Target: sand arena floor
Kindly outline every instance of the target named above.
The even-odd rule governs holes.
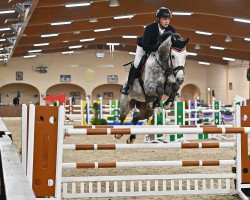
[[[235,154],[235,149],[199,149],[191,150],[187,149],[181,150],[173,149],[171,150],[153,149],[141,150],[107,151],[64,151],[63,162],[92,162],[96,161],[101,162],[126,161],[146,161],[150,160],[154,161],[173,160],[222,160],[233,159]],[[113,175],[137,175],[141,174],[145,175],[150,174],[173,174],[214,173],[226,173],[231,172],[231,167],[165,167],[145,168],[116,169],[89,169],[67,170],[63,170],[63,176],[95,176],[106,175],[104,176]],[[87,199],[100,199],[107,200],[111,199],[123,200],[127,199],[145,200],[149,199],[156,200],[170,199],[179,200],[217,200],[228,199],[226,200],[241,199],[236,195],[231,194],[227,195],[197,195],[163,196],[130,197],[102,198],[84,198]],[[93,144],[125,143],[127,137],[117,140],[112,136],[72,136],[65,138],[64,143],[73,144],[80,143]],[[14,144],[19,152],[20,151],[21,143],[21,118],[3,118],[6,125],[13,136]],[[139,136],[135,143],[142,143],[143,139],[143,136]]]

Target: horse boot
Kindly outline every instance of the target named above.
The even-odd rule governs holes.
[[[174,100],[175,98],[175,94],[174,96],[170,96],[163,104],[163,108],[166,110],[171,108],[173,105]]]
[[[127,83],[121,88],[120,92],[121,94],[128,95],[132,86],[133,83],[136,77],[137,73],[137,68],[134,67],[134,64],[131,64],[131,68],[130,69]]]

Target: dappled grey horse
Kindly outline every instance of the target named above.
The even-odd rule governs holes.
[[[163,95],[169,96],[163,105],[164,109],[169,109],[170,106],[172,106],[178,91],[180,87],[184,80],[186,59],[187,53],[185,48],[189,40],[189,38],[184,41],[180,36],[181,35],[175,33],[171,34],[167,33],[162,35],[159,41],[160,45],[157,51],[150,54],[145,64],[143,72],[140,77],[135,80],[128,95],[121,94],[120,101],[120,118],[122,125],[128,113],[132,110],[132,115],[133,117],[132,122],[135,126],[139,120],[147,119],[153,114],[155,106],[160,106],[157,104],[161,99]],[[135,135],[130,135],[129,140],[128,138],[127,143],[133,143],[136,137]],[[121,136],[116,135],[116,138],[120,138]]]

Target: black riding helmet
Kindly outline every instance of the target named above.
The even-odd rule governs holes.
[[[156,16],[158,19],[163,18],[172,18],[172,14],[170,10],[168,8],[162,7],[158,9],[156,13]]]

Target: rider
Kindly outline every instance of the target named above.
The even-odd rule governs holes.
[[[170,18],[172,18],[172,14],[170,10],[168,8],[162,7],[157,10],[156,14],[156,18],[157,18],[156,22],[150,24],[145,27],[145,30],[142,38],[140,37],[137,42],[136,54],[134,62],[131,66],[129,73],[127,84],[126,84],[122,87],[120,92],[125,95],[129,95],[130,89],[135,79],[138,75],[140,67],[144,64],[143,58],[145,54],[149,55],[152,51],[153,52],[157,51],[159,46],[158,47],[157,43],[159,36],[166,32],[176,33],[175,29],[173,26],[169,25],[170,21]]]

